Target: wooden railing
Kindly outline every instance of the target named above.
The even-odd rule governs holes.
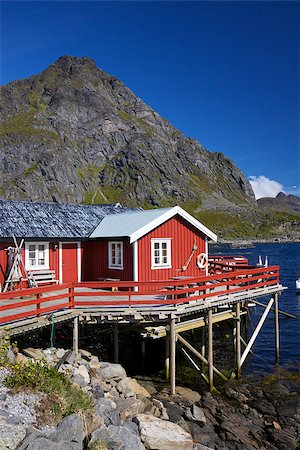
[[[218,297],[231,294],[279,284],[279,266],[271,266],[267,268],[260,268],[236,270],[225,273],[201,277],[176,280],[137,282],[128,281],[92,282],[69,283],[0,293],[0,324],[54,313],[61,310],[90,308],[104,310],[113,307],[128,308],[136,306],[145,307],[182,304],[200,300],[217,300]],[[117,288],[118,292],[111,289]]]

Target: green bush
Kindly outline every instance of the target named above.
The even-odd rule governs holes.
[[[83,413],[93,410],[92,398],[78,386],[72,384],[66,375],[57,371],[54,367],[40,361],[34,362],[29,361],[26,365],[18,363],[11,366],[11,370],[5,381],[5,385],[16,392],[25,389],[31,391],[44,393],[52,401],[42,400],[43,407],[41,412],[44,417],[51,417],[51,420],[56,422],[69,415],[75,413]]]

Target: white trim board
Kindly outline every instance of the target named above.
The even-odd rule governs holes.
[[[176,215],[178,215],[183,218],[204,234],[213,240],[217,242],[217,235],[210,230],[206,227],[200,222],[180,207],[176,206],[167,211],[157,218],[143,227],[138,230],[130,235],[130,243],[134,242],[134,241],[139,239],[146,234]]]

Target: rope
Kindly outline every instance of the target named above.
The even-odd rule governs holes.
[[[55,329],[54,314],[52,314],[51,319],[51,328],[50,343],[50,347],[51,353],[53,352],[54,344],[55,333]]]

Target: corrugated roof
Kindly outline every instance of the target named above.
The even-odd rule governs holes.
[[[112,215],[106,216],[96,228],[89,237],[93,238],[114,237],[129,237],[142,228],[146,226],[153,221],[159,218],[166,212],[171,210],[173,208],[163,208],[161,209],[157,209],[142,211],[132,212],[129,214],[119,214],[117,217]]]
[[[12,236],[12,234],[19,238],[87,238],[102,220],[104,216],[136,211],[136,209],[117,206],[118,205],[73,205],[53,203],[30,202],[16,201],[0,200],[0,238],[7,238]]]
[[[106,216],[91,234],[89,238],[100,238],[109,237],[114,238],[129,237],[131,243],[143,236],[171,218],[177,215],[181,216],[183,218],[206,236],[215,241],[217,241],[217,236],[200,222],[180,207],[176,205],[175,207],[149,210],[145,211],[135,211],[128,214],[110,215]]]

